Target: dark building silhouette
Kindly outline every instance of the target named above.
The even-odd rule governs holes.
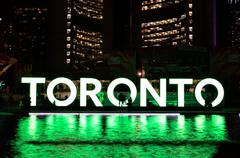
[[[131,36],[131,27],[132,21],[131,17],[133,17],[131,14],[131,5],[132,1],[126,0],[113,0],[112,3],[112,22],[111,20],[112,25],[112,29],[113,31],[112,36],[113,40],[112,42],[113,50],[117,51],[122,50],[120,51],[132,49],[131,48],[132,44],[130,40]]]
[[[28,0],[18,1],[13,0],[2,3],[0,9],[0,49],[1,49],[0,54],[5,58],[2,66],[1,62],[0,78],[6,81],[6,86],[10,86],[9,87],[10,92],[14,92],[18,90],[19,81],[21,76],[28,76],[33,74],[35,75],[46,71],[46,55],[47,45],[46,47],[47,39],[46,37],[47,33],[47,4],[45,0],[41,1]]]
[[[38,6],[23,6],[19,5],[14,7],[14,16],[13,23],[15,34],[14,33],[15,45],[15,50],[17,55],[20,62],[26,62],[30,64],[32,64],[33,72],[34,73],[39,73],[45,71],[45,62],[47,47],[47,36],[46,38],[47,32],[47,9],[46,7]]]
[[[238,0],[229,0],[228,3],[230,18],[229,27],[227,33],[228,31],[228,35],[230,43],[229,42],[230,47],[236,48],[240,48],[240,31],[239,33],[240,27],[240,1]]]
[[[1,49],[0,53],[3,54],[9,54],[11,53],[13,49],[12,48],[14,47],[13,34],[12,22],[13,10],[10,2],[7,2],[2,5],[0,5],[0,51]]]
[[[240,1],[238,0],[225,0],[217,3],[218,19],[217,17],[218,25],[218,47],[223,47],[240,48],[240,35],[239,31],[240,27],[240,19],[239,21],[240,15]]]
[[[8,14],[0,18],[1,42],[0,40],[1,45],[0,45],[2,53],[3,53],[11,57],[15,57],[18,61],[18,63],[24,64],[28,64],[32,68],[34,73],[41,72],[45,70],[44,65],[45,65],[44,61],[45,61],[47,47],[46,46],[47,41],[46,37],[47,33],[47,8],[46,4],[42,3],[41,4],[37,3],[33,3],[32,1],[23,1],[21,2],[13,2],[8,5],[6,11],[7,9]]]

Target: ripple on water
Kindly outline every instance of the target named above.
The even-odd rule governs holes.
[[[197,157],[201,158],[210,157],[218,151],[217,144],[230,141],[228,130],[226,123],[226,117],[219,115],[207,115],[186,116],[182,115],[178,116],[124,116],[76,115],[50,115],[45,117],[33,116],[26,117],[19,119],[15,138],[12,142],[13,149],[15,157],[27,157],[31,158],[40,157],[123,157],[159,157],[163,158],[168,157],[176,158]]]

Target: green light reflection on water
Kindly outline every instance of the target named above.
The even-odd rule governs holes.
[[[205,122],[206,124],[206,116],[204,115],[199,115],[195,117],[195,125],[197,130],[200,131],[204,130],[204,129],[206,126]]]
[[[31,116],[29,122],[29,134],[33,136],[34,136],[36,131],[37,121],[36,122],[37,117],[35,116]]]
[[[44,123],[44,128],[42,129],[44,134],[44,139],[41,140],[43,140],[47,139],[48,140],[53,140],[58,139],[63,140],[67,139],[74,138],[74,134],[76,133],[76,117],[73,115],[69,115],[63,116],[65,115],[60,115],[52,116],[50,115],[41,119],[46,121]]]
[[[178,123],[178,128],[181,129],[179,130],[184,129],[185,120],[185,116],[184,115],[180,115],[180,117],[179,115],[177,119]]]
[[[109,116],[91,115],[81,115],[77,116],[71,115],[51,115],[46,117],[31,116],[20,119],[17,131],[16,141],[14,142],[15,150],[19,153],[18,157],[50,157],[47,155],[52,155],[52,157],[63,157],[69,155],[72,157],[143,157],[169,157],[170,154],[173,157],[189,157],[189,153],[193,157],[208,157],[216,151],[216,145],[212,144],[207,144],[207,141],[223,141],[227,140],[226,124],[224,116],[218,115],[199,115],[189,118],[183,115],[177,116],[121,116],[113,115]],[[200,141],[199,145],[193,144],[192,146],[191,141]],[[176,142],[182,142],[176,146]],[[34,144],[30,142],[34,140]]]
[[[222,141],[226,139],[227,139],[227,134],[226,136],[227,131],[226,130],[226,126],[225,117],[220,115],[197,115],[195,119],[195,128],[197,132],[196,133],[197,138],[200,139],[215,140]],[[207,135],[205,134],[208,133]]]
[[[134,139],[136,135],[137,134],[133,132],[135,131],[135,126],[133,122],[135,120],[128,116],[121,116],[113,115],[107,117],[106,132],[105,132],[106,134],[104,138],[105,140],[112,141],[129,141]],[[142,124],[138,125],[141,131]],[[136,119],[137,122],[135,123],[139,123],[139,119]]]
[[[185,117],[184,115],[180,115],[179,117],[178,115],[177,122],[177,133],[176,131],[178,139],[184,139],[186,135],[186,132],[189,132],[189,122],[185,121]]]
[[[212,130],[210,131],[214,131],[211,134],[212,137],[214,137],[219,140],[225,140],[227,138],[226,123],[225,117],[218,115],[212,115],[211,118],[211,126]]]

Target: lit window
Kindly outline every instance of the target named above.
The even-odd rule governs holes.
[[[189,36],[190,41],[191,40],[193,39],[193,35],[191,33]]]
[[[68,56],[70,56],[70,51],[67,51],[66,54]]]
[[[67,41],[70,41],[71,39],[71,37],[67,37]]]
[[[71,22],[67,22],[67,26],[70,27],[71,26]]]
[[[189,11],[189,16],[192,16],[193,13],[191,12],[193,11]]]
[[[67,30],[68,35],[71,31],[71,29],[67,29]]]
[[[70,59],[66,59],[66,63],[69,64],[71,60]]]
[[[67,19],[71,19],[71,14],[67,14]]]
[[[193,8],[191,7],[193,6],[190,2],[189,7],[189,8]]]
[[[189,31],[193,31],[193,27],[189,27]]]
[[[71,13],[71,7],[67,7],[67,13]]]
[[[68,49],[71,48],[71,44],[67,44],[67,47]]]

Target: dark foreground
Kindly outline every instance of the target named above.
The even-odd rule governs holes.
[[[165,115],[135,115],[133,116],[116,114],[111,114],[105,115],[84,113],[86,114],[61,114],[57,113],[49,115],[37,115],[36,113],[29,116],[12,115],[5,113],[0,116],[0,139],[1,149],[0,153],[1,157],[21,157],[28,158],[51,157],[69,157],[73,158],[82,157],[84,158],[89,157],[131,157],[135,158],[139,157],[184,158],[189,157],[194,158],[217,157],[240,157],[240,118],[238,114],[229,114],[225,115],[213,114],[187,114],[181,115],[177,114]]]

